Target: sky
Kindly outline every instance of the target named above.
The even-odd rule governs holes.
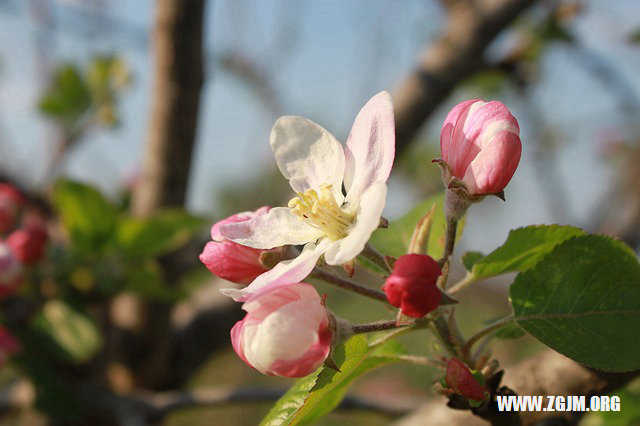
[[[203,92],[188,204],[193,211],[210,214],[216,188],[222,184],[249,178],[274,162],[268,145],[269,132],[278,114],[302,115],[316,121],[344,141],[359,107],[380,90],[393,90],[412,68],[422,48],[438,35],[445,18],[438,1],[406,0],[400,9],[393,0],[312,1],[258,0],[219,0],[207,3],[205,24],[206,36],[207,79]],[[4,0],[0,2],[0,165],[23,176],[32,186],[41,183],[43,168],[55,141],[52,127],[36,110],[38,98],[46,86],[46,74],[56,64],[67,60],[81,65],[98,53],[118,53],[130,67],[134,78],[119,104],[123,123],[114,131],[95,130],[70,157],[64,173],[94,183],[110,194],[140,168],[148,121],[151,75],[151,48],[149,34],[153,10],[152,0]],[[561,142],[555,160],[566,191],[565,205],[558,209],[548,205],[533,160],[536,145],[527,141],[540,138],[529,108],[513,91],[505,91],[500,98],[521,122],[524,159],[507,191],[508,204],[495,199],[473,207],[463,243],[487,251],[505,239],[507,229],[533,223],[585,223],[594,207],[604,199],[612,177],[611,167],[600,158],[597,136],[608,129],[627,128],[629,119],[616,113],[616,99],[566,46],[553,46],[542,61],[540,82],[533,94],[539,113]],[[624,42],[629,33],[640,26],[636,0],[592,1],[571,27],[586,47],[614,63],[618,79],[625,82],[632,98],[640,94],[640,49]],[[280,105],[277,111],[269,110],[236,76],[215,65],[228,52],[240,52],[266,70]],[[398,176],[391,179],[386,214],[391,219],[409,208],[415,200],[415,192]],[[425,127],[425,138],[436,143],[443,116],[456,102],[475,96],[473,92],[458,89]],[[492,49],[499,52],[513,40],[513,33],[499,37]]]

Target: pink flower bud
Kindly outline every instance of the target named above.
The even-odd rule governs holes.
[[[486,102],[478,99],[459,103],[448,114],[442,128],[440,142],[442,157],[449,167],[452,175],[459,179],[464,183],[469,194],[473,195],[494,194],[500,193],[510,181],[518,165],[522,150],[517,121],[503,104],[497,101]]]
[[[436,261],[428,255],[416,254],[407,254],[398,258],[394,266],[392,274],[388,277],[382,288],[386,295],[388,300],[393,306],[401,308],[402,314],[415,318],[421,318],[438,307],[443,295],[436,285],[438,278],[442,273],[441,269]]]
[[[18,341],[14,338],[6,328],[0,326],[0,367],[4,366],[9,357],[20,350],[20,345]]]
[[[21,193],[14,187],[12,185],[0,183],[0,233],[4,233],[7,232],[13,228],[19,215],[21,207],[24,205],[25,200]]]
[[[304,283],[297,283],[274,286],[255,294],[241,306],[248,314],[231,329],[231,337],[233,348],[242,360],[252,367],[264,374],[287,377],[302,377],[311,373],[323,364],[330,351],[331,337],[328,314],[317,292],[311,285]]]
[[[456,358],[451,358],[447,365],[445,381],[450,388],[456,393],[472,400],[481,401],[486,399],[489,395],[488,389],[476,381],[468,367],[462,362]]]
[[[266,252],[279,252],[279,248],[269,250],[257,249],[249,247],[224,239],[220,232],[220,227],[227,224],[241,222],[266,214],[271,208],[265,206],[253,212],[244,212],[233,215],[214,224],[211,230],[212,241],[207,243],[199,257],[202,262],[214,275],[232,282],[243,284],[249,284],[257,277],[268,270],[260,261],[260,256]]]
[[[15,256],[9,245],[4,242],[0,242],[0,300],[15,292],[19,287],[22,281],[23,266]]]
[[[48,235],[46,227],[39,218],[32,217],[31,220],[25,220],[25,226],[12,232],[7,239],[7,243],[13,251],[17,259],[25,265],[29,265],[37,263],[43,257],[48,239]]]

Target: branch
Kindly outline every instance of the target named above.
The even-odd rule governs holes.
[[[452,92],[456,85],[485,68],[484,53],[490,42],[524,10],[536,3],[536,0],[479,0],[475,1],[447,1],[450,17],[441,37],[426,50],[413,73],[409,75],[396,91],[394,97],[396,132],[396,148],[399,152],[406,148],[421,126],[438,105]]]
[[[130,394],[115,394],[106,389],[92,385],[85,385],[82,390],[81,398],[93,412],[115,417],[119,424],[142,425],[158,422],[174,411],[192,407],[204,407],[227,406],[231,404],[272,403],[278,400],[287,390],[260,388],[238,388],[223,386],[200,388],[189,391],[148,392],[144,391]],[[363,410],[389,417],[398,417],[406,414],[416,407],[407,403],[403,404],[374,401],[370,399],[347,395],[336,409],[346,411]]]

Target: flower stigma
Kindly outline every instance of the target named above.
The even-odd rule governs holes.
[[[324,184],[320,188],[320,194],[313,189],[308,189],[303,193],[299,192],[296,197],[289,201],[288,206],[293,214],[300,220],[319,230],[323,231],[330,240],[338,240],[343,238],[348,235],[348,230],[355,218],[355,214],[346,211],[340,208],[335,199],[332,192],[332,185]]]

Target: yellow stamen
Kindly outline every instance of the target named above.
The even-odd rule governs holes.
[[[333,240],[337,240],[343,238],[348,234],[348,230],[355,218],[355,214],[346,211],[340,208],[335,199],[332,192],[332,185],[323,184],[320,188],[320,194],[313,189],[309,189],[303,193],[298,193],[297,196],[289,201],[288,206],[293,214],[300,220],[324,232],[326,236]]]

